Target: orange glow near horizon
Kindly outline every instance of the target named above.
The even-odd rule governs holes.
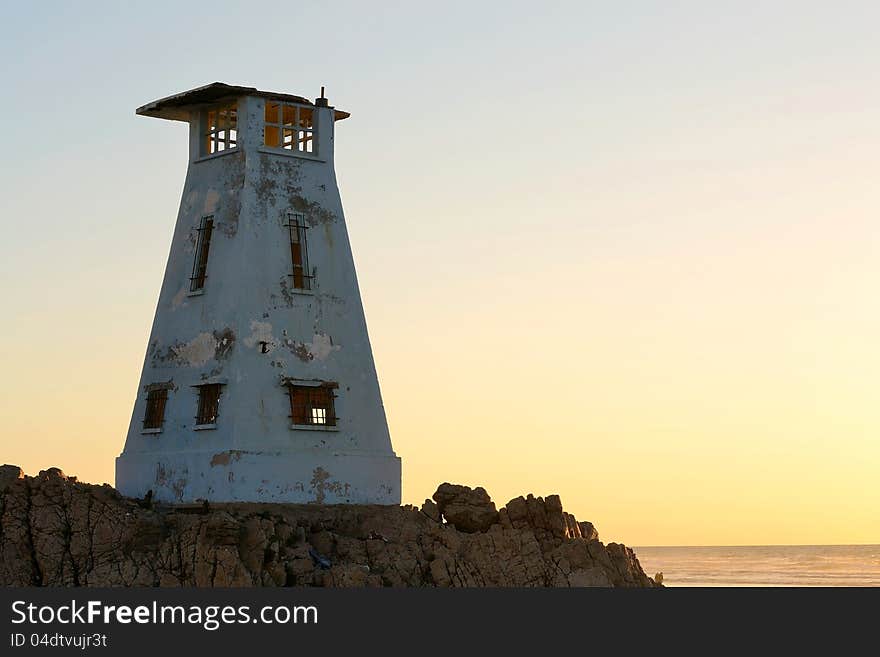
[[[559,494],[567,511],[596,525],[601,538],[633,545],[880,544],[880,302],[879,90],[876,83],[878,5],[847,13],[827,3],[758,3],[725,7],[695,2],[673,7],[530,3],[498,10],[475,2],[435,9],[407,4],[381,18],[366,4],[300,6],[298,25],[331,26],[298,34],[295,52],[322,52],[311,64],[290,70],[290,26],[281,19],[232,48],[193,49],[191,31],[205,11],[186,2],[169,22],[163,12],[77,7],[76,32],[62,7],[48,15],[25,3],[10,9],[0,50],[14,66],[3,88],[4,145],[13,158],[2,178],[0,261],[0,462],[19,464],[30,474],[55,465],[87,482],[113,482],[113,462],[123,446],[184,179],[187,125],[133,116],[142,103],[217,79],[314,97],[326,82],[331,103],[353,112],[335,127],[336,167],[394,448],[403,460],[403,501],[420,505],[442,481],[484,486],[499,506],[518,494]],[[250,25],[251,8],[223,7],[222,25]]]

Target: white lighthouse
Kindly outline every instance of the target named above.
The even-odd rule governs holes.
[[[181,203],[124,450],[116,461],[116,486],[126,496],[142,496],[152,489],[154,499],[171,502],[230,501],[400,504],[401,462],[392,449],[334,169],[334,126],[350,114],[331,107],[323,97],[312,102],[303,97],[215,83],[146,104],[136,114],[189,123],[189,163]]]

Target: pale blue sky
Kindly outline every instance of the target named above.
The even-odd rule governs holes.
[[[186,169],[186,126],[134,116],[137,105],[215,80],[316,97],[323,84],[332,103],[353,113],[337,132],[337,169],[395,447],[404,459],[404,498],[419,502],[444,478],[485,485],[502,503],[512,494],[561,492],[568,507],[604,532],[636,543],[825,542],[880,541],[880,492],[866,483],[880,468],[878,390],[880,309],[876,300],[878,231],[880,5],[870,2],[213,3],[2,3],[0,117],[5,128],[0,251],[0,363],[1,461],[20,462],[28,470],[65,464],[86,480],[111,479],[113,457],[121,450]],[[527,381],[558,382],[549,406],[524,404]],[[700,504],[712,505],[724,522],[691,524]],[[810,526],[828,529],[827,541],[808,532]],[[455,408],[457,417],[437,416],[437,408]],[[461,382],[489,382],[476,391]],[[783,500],[767,511],[768,496]]]

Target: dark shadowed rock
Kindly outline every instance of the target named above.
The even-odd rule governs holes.
[[[447,522],[459,530],[467,533],[484,532],[488,530],[490,526],[498,521],[499,516],[495,506],[485,489],[481,487],[473,489],[467,486],[443,483],[438,488],[433,497],[437,504],[438,509]]]
[[[6,464],[0,466],[0,491],[6,488],[11,484],[24,478],[24,471],[18,466]]]
[[[433,501],[429,499],[426,499],[421,508],[421,511],[427,516],[436,522],[440,522],[441,517],[438,505]]]

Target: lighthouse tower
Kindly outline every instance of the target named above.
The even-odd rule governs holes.
[[[170,502],[224,501],[400,504],[401,462],[392,449],[334,169],[334,123],[350,115],[329,105],[323,96],[313,102],[299,96],[215,83],[149,103],[136,111],[140,115],[189,123],[189,163],[178,216],[124,450],[116,460],[116,486],[126,496],[142,496],[152,489],[154,499]]]

